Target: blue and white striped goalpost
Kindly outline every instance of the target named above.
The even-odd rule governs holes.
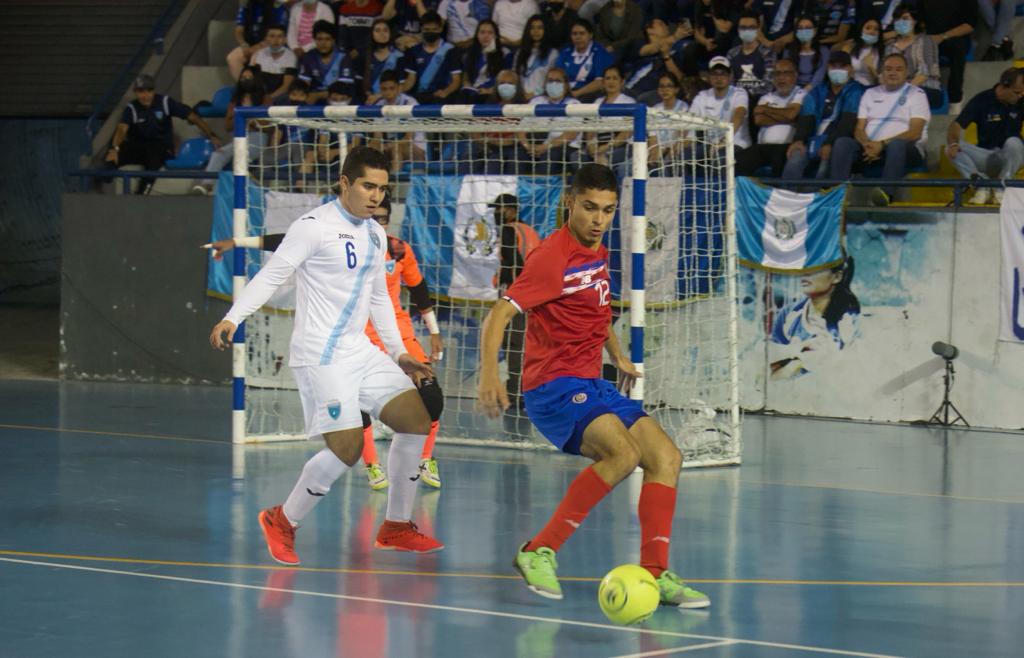
[[[285,106],[236,108],[234,123],[234,167],[233,233],[238,246],[255,246],[249,230],[250,174],[248,127],[253,120],[328,130],[340,134],[356,132],[483,132],[487,126],[511,132],[538,132],[579,130],[581,134],[628,130],[633,134],[630,145],[632,185],[628,222],[630,270],[628,304],[629,358],[640,373],[650,373],[645,363],[645,334],[649,302],[645,280],[649,229],[649,139],[652,129],[677,131],[681,140],[704,134],[724,135],[724,163],[715,171],[714,184],[724,186],[724,207],[695,208],[692,212],[720,213],[721,243],[725,252],[718,277],[725,279],[715,304],[728,308],[726,326],[715,327],[718,336],[728,336],[732,354],[723,381],[729,400],[713,404],[735,450],[721,458],[705,460],[709,463],[739,463],[739,378],[736,351],[738,341],[735,226],[733,214],[733,184],[732,127],[726,123],[651,109],[641,104],[618,104],[381,106]],[[275,436],[254,436],[247,419],[247,367],[250,356],[246,349],[247,322],[238,328],[232,348],[233,378],[232,441],[237,444],[270,440],[302,439],[293,433],[279,433]],[[673,324],[697,313],[691,310],[707,298],[658,302],[661,337],[673,335]],[[246,250],[234,249],[233,293],[236,297],[246,285]],[[455,442],[482,444],[509,444],[497,437],[446,437]],[[630,396],[643,401],[651,386],[646,377],[638,379]],[[694,348],[690,345],[660,345],[667,354]],[[678,177],[680,189],[688,185],[686,172]],[[698,183],[695,177],[693,186],[708,185],[709,174]],[[680,409],[681,419],[694,412]],[[672,211],[681,216],[687,210],[681,207]],[[421,261],[421,268],[428,270],[432,264]]]

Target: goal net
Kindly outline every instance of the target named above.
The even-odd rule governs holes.
[[[567,186],[580,164],[594,161],[610,165],[620,181],[619,208],[604,241],[610,252],[614,327],[623,348],[644,374],[632,394],[678,443],[689,466],[739,463],[741,449],[737,357],[736,251],[732,209],[732,132],[728,124],[638,105],[574,105],[323,107],[244,108],[237,119],[236,148],[235,169],[235,238],[282,232],[304,212],[336,196],[342,159],[357,144],[378,147],[392,158],[390,235],[409,243],[431,292],[445,348],[435,369],[446,399],[437,442],[532,448],[551,447],[528,420],[519,391],[526,317],[516,318],[507,333],[499,362],[513,404],[501,419],[489,419],[475,406],[482,320],[507,283],[509,272],[503,270],[502,229],[510,219],[531,226],[542,239],[565,223]],[[286,285],[245,324],[244,343],[235,345],[235,442],[303,439],[303,413],[287,361],[295,289]],[[270,253],[239,249],[236,264],[236,290],[255,274]],[[430,353],[427,331],[403,291],[402,305],[409,311],[424,351]],[[604,376],[614,381],[617,370],[605,361]]]

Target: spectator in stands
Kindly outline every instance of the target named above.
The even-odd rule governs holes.
[[[827,64],[830,52],[828,47],[820,44],[814,21],[810,16],[800,16],[795,23],[795,35],[796,39],[786,50],[786,57],[797,64],[797,84],[807,91],[819,84],[824,80],[827,70]]]
[[[571,27],[578,17],[575,10],[567,6],[566,0],[542,0],[542,13],[544,17],[546,26],[546,32],[551,35],[552,40],[561,47],[570,42]]]
[[[518,134],[512,131],[496,129],[484,132],[475,132],[471,134],[470,142],[469,165],[462,173],[505,174],[516,174],[527,157],[518,143]],[[519,77],[513,70],[507,69],[499,72],[496,78],[494,89],[489,96],[482,98],[481,102],[504,105],[525,102],[519,83]]]
[[[513,65],[513,69],[520,77],[522,89],[527,100],[544,93],[544,88],[547,72],[557,61],[559,48],[547,31],[545,20],[539,15],[534,15],[529,19],[523,32]]]
[[[634,2],[625,0],[611,0],[600,9],[595,18],[595,41],[614,55],[616,61],[621,60],[626,54],[631,44],[643,36],[643,28],[645,19],[642,10]]]
[[[397,172],[405,161],[424,161],[427,147],[425,134],[421,132],[412,132],[402,133],[378,133],[373,135],[369,145],[389,155],[392,173]],[[398,72],[394,70],[383,71],[380,77],[380,97],[374,105],[381,106],[415,106],[419,104],[415,98],[401,91]]]
[[[709,81],[712,87],[698,93],[690,107],[690,112],[696,115],[731,122],[734,128],[734,141],[737,155],[752,144],[748,126],[747,115],[749,107],[749,98],[746,90],[731,84],[732,78],[731,66],[727,57],[715,56],[709,63]],[[721,142],[714,145],[716,148],[713,152],[699,145],[684,157],[684,160],[694,159],[700,161],[714,155],[721,157],[720,149],[725,143]]]
[[[812,176],[819,179],[827,177],[834,142],[841,137],[853,138],[860,102],[866,87],[852,78],[853,71],[851,57],[844,51],[834,51],[829,58],[827,79],[815,87],[803,98],[794,138],[787,151],[787,161],[783,171],[783,177],[789,179],[803,179],[809,163],[814,165]]]
[[[764,165],[770,167],[770,175],[774,177],[780,176],[787,161],[787,153],[795,135],[797,122],[806,93],[804,89],[796,85],[796,69],[794,63],[787,59],[780,59],[773,70],[774,90],[760,98],[753,112],[753,122],[759,128],[757,143],[737,154],[736,171],[738,175],[755,176]]]
[[[324,100],[327,95],[327,89],[333,82],[338,81],[353,84],[356,78],[352,61],[347,54],[342,52],[336,47],[335,26],[323,20],[314,26],[315,42],[315,49],[305,54],[300,60],[299,79],[308,82],[310,92],[307,101],[312,105]]]
[[[1017,172],[1024,164],[1024,142],[1020,139],[1024,114],[1024,69],[1010,68],[1001,75],[998,83],[992,88],[978,94],[968,101],[963,111],[949,127],[947,134],[947,153],[955,166],[964,178],[976,180],[989,176],[1002,180],[1014,178]],[[967,142],[961,132],[973,122],[977,127],[977,145]],[[972,200],[979,204],[988,203],[990,189],[978,188]],[[1003,189],[993,189],[995,204],[1002,204]]]
[[[1008,60],[1014,58],[1014,45],[1010,36],[1016,7],[1020,4],[1019,0],[978,0],[978,9],[980,16],[989,28],[992,34],[991,42],[983,57],[983,61],[993,61]]]
[[[879,21],[882,28],[883,41],[890,39],[894,36],[892,24],[896,17],[896,9],[907,0],[857,0],[856,19],[862,23],[867,20],[872,19]]]
[[[374,20],[381,16],[384,8],[383,0],[339,0],[334,4],[334,9],[337,16],[338,36],[338,41],[353,60],[369,49],[371,42],[371,33]]]
[[[394,44],[392,28],[384,18],[378,18],[373,23],[371,34],[372,47],[356,62],[356,70],[360,72],[362,97],[368,105],[375,104],[380,97],[379,83],[381,74],[388,70],[399,70],[404,55]]]
[[[620,181],[629,175],[629,152],[632,133],[628,130],[616,133],[588,133],[586,141],[586,152],[595,163],[607,165],[612,168]],[[631,104],[637,101],[623,92],[624,79],[619,65],[611,65],[605,69],[603,79],[604,95],[596,100],[597,105],[610,104]]]
[[[226,60],[233,80],[237,80],[242,69],[255,53],[266,46],[267,29],[272,25],[287,25],[288,13],[286,7],[278,4],[275,0],[243,0],[236,15],[234,35],[238,47],[228,53]]]
[[[499,34],[506,35],[501,38],[501,45],[511,48],[518,48],[528,22],[533,16],[538,15],[540,9],[536,0],[496,0],[494,4],[491,18],[497,25]]]
[[[246,67],[241,73],[225,115],[225,129],[228,134],[233,134],[235,107],[251,107],[265,105],[266,94],[264,84],[257,67]],[[266,144],[262,121],[251,119],[248,123],[247,145],[248,155],[250,162],[256,159]],[[229,141],[215,150],[205,168],[206,172],[218,172],[234,160],[234,143]],[[214,182],[207,180],[195,180],[191,192],[199,194],[209,194],[213,190]],[[291,52],[284,48],[284,52]],[[283,42],[283,31],[281,37]]]
[[[649,152],[648,163],[652,175],[679,175],[675,167],[682,155],[683,136],[682,131],[670,129],[657,129],[650,134],[649,141]],[[680,98],[681,88],[678,78],[671,72],[665,71],[658,77],[657,92],[660,101],[654,106],[658,109],[674,112],[686,112],[690,106]]]
[[[593,27],[590,22],[584,19],[577,19],[573,24],[570,32],[571,44],[561,50],[556,65],[565,71],[570,81],[570,95],[582,102],[587,102],[596,98],[602,90],[602,78],[605,68],[613,62],[613,56],[607,51],[593,41]]]
[[[650,105],[658,102],[659,96],[657,89],[659,78],[664,72],[670,72],[678,80],[682,77],[683,49],[687,42],[686,36],[693,34],[685,25],[683,30],[670,31],[669,26],[659,18],[651,18],[645,26],[646,38],[645,42],[635,41],[627,55],[622,61],[626,81],[625,88],[627,93],[637,99],[638,102]]]
[[[160,170],[167,160],[174,157],[173,118],[185,119],[197,127],[218,148],[223,145],[221,141],[204,120],[188,106],[170,97],[154,93],[155,84],[152,76],[143,74],[136,78],[134,84],[135,99],[126,106],[113,136],[111,146],[105,157],[105,164],[109,169],[131,164],[141,165],[148,171]],[[145,179],[137,192],[141,194],[148,193],[154,179]]]
[[[440,0],[386,0],[381,18],[388,21],[394,26],[396,47],[403,51],[422,42],[420,18],[428,12],[436,12],[439,5]]]
[[[472,44],[465,51],[462,61],[462,102],[470,104],[477,103],[494,94],[497,74],[511,65],[511,53],[501,44],[501,36],[496,23],[488,18],[478,23]]]
[[[560,175],[574,170],[574,165],[581,163],[580,144],[577,131],[537,133],[520,134],[519,141],[533,161],[529,171],[522,172],[537,175]],[[580,102],[569,94],[568,76],[565,71],[557,67],[548,70],[545,82],[545,93],[532,98],[529,104],[536,105],[541,104],[570,105]]]
[[[482,20],[490,19],[491,7],[486,0],[441,0],[437,12],[444,21],[447,41],[459,48],[466,48],[471,45],[478,23]]]
[[[761,44],[767,46],[777,53],[781,53],[794,39],[794,24],[801,5],[798,0],[754,0],[751,9],[757,13],[760,21],[761,34],[759,38]]]
[[[879,19],[869,18],[861,24],[856,37],[847,41],[840,45],[839,49],[850,54],[853,64],[853,76],[855,80],[866,86],[873,86],[878,84],[878,67],[883,55],[883,51],[881,43],[882,31]]]
[[[287,26],[287,45],[299,59],[315,47],[314,27],[318,22],[323,21],[333,24],[335,20],[334,14],[327,4],[318,0],[301,0],[291,6]]]
[[[882,178],[899,179],[905,176],[908,168],[924,165],[927,140],[927,125],[931,116],[925,92],[908,82],[908,68],[903,55],[894,53],[886,56],[883,62],[880,85],[867,90],[861,98],[854,138],[842,137],[836,140],[832,156],[832,177],[845,180],[850,176],[858,159],[865,163],[879,162],[882,166]],[[872,199],[875,205],[888,205],[894,190],[876,189]]]
[[[885,55],[893,53],[902,54],[907,63],[910,83],[924,89],[931,108],[940,107],[944,102],[940,73],[938,48],[935,41],[924,33],[925,25],[920,21],[918,11],[905,3],[896,9],[893,25],[897,36],[886,44]]]
[[[946,87],[949,97],[950,113],[958,115],[962,106],[964,77],[967,55],[971,46],[971,36],[978,21],[978,9],[977,0],[930,0],[920,2],[921,18],[925,25],[927,33],[938,45],[939,56],[949,61],[949,75]]]
[[[328,130],[316,130],[314,148],[306,151],[299,172],[301,176],[296,182],[296,189],[301,190],[307,187],[307,178],[310,174],[321,173],[314,179],[318,185],[322,184],[327,187],[336,182],[340,175],[340,149],[339,133]],[[352,103],[355,91],[352,84],[336,81],[328,87],[327,106],[346,106]],[[345,135],[348,148],[353,148],[362,144],[363,138],[362,134],[347,132]]]
[[[852,27],[855,23],[856,14],[855,0],[808,0],[805,6],[804,13],[811,17],[816,27],[820,44],[830,47],[830,48],[846,40]]]
[[[729,50],[727,56],[731,64],[734,78],[733,83],[747,91],[753,102],[758,98],[771,90],[773,77],[772,72],[776,62],[776,56],[772,49],[758,42],[759,30],[759,18],[757,13],[751,10],[746,10],[739,16],[737,32],[741,43]]]
[[[735,28],[743,3],[736,0],[697,0],[694,5],[693,36],[695,40],[684,48],[682,73],[686,76],[697,76],[704,63],[717,56],[725,56],[735,40]]]
[[[443,103],[461,87],[462,73],[460,52],[450,43],[442,39],[443,22],[438,14],[429,11],[421,17],[423,43],[415,46],[406,51],[402,66],[406,74],[401,91],[408,92],[421,103],[428,104]]]
[[[287,46],[285,42],[285,27],[278,25],[271,25],[267,31],[267,47],[260,50],[251,57],[250,64],[258,68],[267,92],[267,97],[271,99],[284,95],[297,75],[298,60],[295,54]]]

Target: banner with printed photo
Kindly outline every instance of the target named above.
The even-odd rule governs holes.
[[[1018,343],[1024,342],[1024,188],[1007,188],[1001,206],[1001,239],[1002,261],[1001,276],[1002,280],[1000,306],[1000,340]]]

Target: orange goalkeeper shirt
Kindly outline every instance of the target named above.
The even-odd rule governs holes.
[[[389,236],[387,253],[385,257],[386,279],[389,292],[393,303],[398,325],[403,341],[412,356],[422,361],[427,360],[416,338],[410,315],[401,305],[401,287],[403,283],[408,287],[415,287],[424,280],[411,246],[401,239]],[[384,347],[371,322],[367,322],[366,333],[373,343],[384,351]]]

